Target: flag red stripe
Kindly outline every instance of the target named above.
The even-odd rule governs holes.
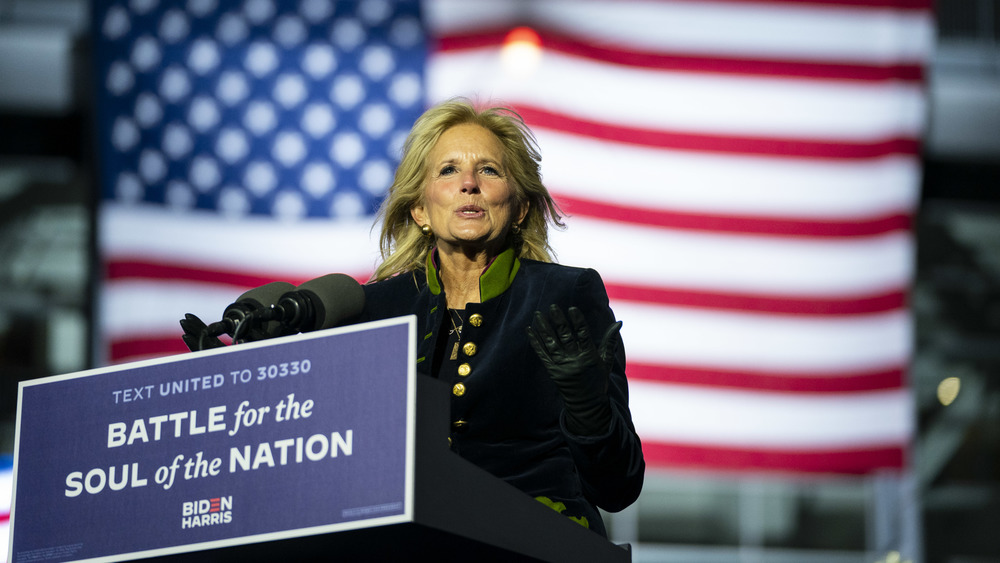
[[[678,72],[763,76],[802,79],[818,79],[829,80],[922,82],[923,78],[923,66],[916,64],[875,65],[747,58],[723,57],[707,55],[677,54],[639,50],[632,46],[606,46],[549,30],[534,28],[539,35],[544,48],[577,57],[624,66]],[[437,50],[443,53],[503,46],[509,28],[460,34],[445,35],[438,38]]]
[[[900,230],[909,231],[912,226],[911,216],[903,213],[892,213],[870,218],[851,220],[795,219],[771,217],[732,216],[702,213],[683,212],[623,205],[564,195],[555,196],[561,207],[569,213],[626,223],[678,229],[756,235],[810,237],[850,237],[878,235]]]
[[[794,471],[810,473],[866,474],[877,469],[902,469],[906,460],[906,450],[900,446],[843,450],[799,451],[771,450],[760,448],[725,448],[643,441],[643,453],[648,466],[678,468],[746,471],[750,470],[773,471]]]
[[[292,278],[286,275],[259,273],[249,273],[245,271],[199,268],[163,262],[154,262],[138,258],[120,256],[105,262],[106,280],[140,279],[145,280],[181,280],[189,282],[200,282],[244,288],[255,287],[279,280],[298,285],[306,281],[310,278]],[[351,276],[365,284],[371,274],[356,274]]]
[[[611,282],[605,284],[609,297],[614,299],[674,306],[776,314],[827,316],[857,315],[887,312],[904,308],[907,296],[903,291],[892,290],[882,293],[844,297],[819,297],[783,296],[731,293],[627,284]],[[134,279],[156,281],[168,280],[209,283],[243,288],[254,287],[274,281],[280,276],[255,275],[243,272],[205,269],[162,263],[134,260],[115,260],[107,263],[107,280]],[[368,275],[352,275],[363,283]],[[306,280],[286,280],[297,284]]]
[[[617,125],[564,115],[529,105],[519,103],[514,106],[530,127],[541,127],[572,134],[621,143],[673,150],[793,158],[842,159],[872,159],[895,154],[918,155],[920,143],[915,139],[898,137],[868,142],[828,141],[809,139],[790,139],[725,135],[714,135],[689,132],[676,132]]]
[[[903,309],[906,304],[906,294],[902,291],[888,291],[883,293],[848,297],[808,297],[774,296],[717,292],[605,282],[609,298],[615,299],[674,306],[779,314],[830,316],[835,315],[852,315],[880,313]]]
[[[760,391],[800,393],[836,393],[899,389],[905,386],[904,372],[901,368],[820,375],[812,374],[767,372],[744,370],[725,370],[686,366],[641,363],[628,361],[626,374],[630,380],[642,380],[676,384],[731,388]]]
[[[249,274],[244,272],[224,271],[157,262],[151,262],[140,259],[131,259],[127,257],[118,257],[105,263],[106,273],[105,279],[110,280],[133,279],[141,279],[156,280],[163,279],[191,281],[233,286],[239,288],[256,287],[273,281],[277,278],[261,274]]]

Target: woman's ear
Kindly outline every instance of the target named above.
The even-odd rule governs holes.
[[[410,212],[411,216],[418,226],[422,227],[427,224],[426,218],[427,219],[424,206],[422,205],[417,205],[411,208]]]
[[[530,204],[529,202],[525,201],[521,206],[519,214],[517,224],[522,224],[527,215],[529,210]]]

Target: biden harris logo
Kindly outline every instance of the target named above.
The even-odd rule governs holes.
[[[182,511],[181,529],[187,529],[231,523],[232,517],[233,496],[225,496],[182,502]]]

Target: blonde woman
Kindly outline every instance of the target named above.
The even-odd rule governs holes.
[[[415,313],[421,338],[418,344],[417,372],[446,381],[451,387],[451,447],[456,453],[598,533],[607,535],[597,507],[616,512],[633,503],[641,490],[645,464],[629,411],[624,350],[603,283],[597,271],[552,264],[547,234],[549,225],[562,226],[559,211],[540,179],[538,151],[532,135],[516,112],[501,108],[478,109],[464,100],[452,100],[429,109],[416,123],[405,144],[403,158],[380,212],[382,261],[370,283],[364,286],[366,303],[361,322]]]

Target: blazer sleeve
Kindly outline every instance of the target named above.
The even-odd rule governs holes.
[[[620,511],[636,500],[642,488],[645,466],[640,439],[635,431],[629,408],[628,387],[625,372],[625,350],[619,334],[618,349],[610,375],[608,391],[613,419],[606,434],[597,436],[577,436],[567,431],[563,413],[560,423],[581,478],[585,496],[596,505],[611,512]],[[578,278],[570,302],[584,313],[592,335],[598,339],[615,320],[602,279],[596,271],[588,268]]]

